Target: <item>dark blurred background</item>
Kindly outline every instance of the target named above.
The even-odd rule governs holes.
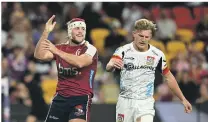
[[[176,78],[182,91],[187,99],[193,104],[193,112],[187,116],[184,112],[183,107],[178,100],[172,93],[164,82],[160,73],[156,72],[155,87],[156,113],[155,122],[208,122],[208,3],[198,2],[191,3],[179,2],[95,2],[91,3],[83,2],[7,2],[1,2],[2,15],[1,48],[1,62],[2,104],[2,122],[24,122],[22,121],[33,122],[27,119],[27,115],[35,115],[40,122],[44,120],[46,116],[48,108],[55,92],[57,81],[57,71],[55,61],[49,62],[40,62],[33,57],[35,47],[41,35],[47,20],[54,14],[56,15],[56,26],[53,32],[49,35],[48,39],[55,44],[62,43],[67,35],[67,30],[66,23],[74,17],[80,17],[86,20],[87,28],[87,33],[86,40],[96,46],[99,52],[99,63],[94,85],[94,95],[91,116],[91,122],[115,122],[115,106],[119,92],[119,73],[106,73],[105,68],[106,64],[117,47],[121,46],[132,41],[132,37],[131,33],[134,22],[139,19],[144,18],[154,21],[157,25],[158,30],[156,34],[153,38],[150,43],[160,49],[165,53],[168,63],[170,69]]]

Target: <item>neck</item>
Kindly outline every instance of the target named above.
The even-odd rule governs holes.
[[[141,48],[137,46],[136,46],[135,42],[133,42],[133,46],[136,50],[140,52],[144,52],[148,50],[150,47],[150,45],[149,44],[143,48]]]

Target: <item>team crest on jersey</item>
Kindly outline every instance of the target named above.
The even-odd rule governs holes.
[[[81,49],[78,49],[75,54],[78,56],[80,55]]]
[[[153,65],[154,64],[154,60],[155,58],[151,56],[147,56],[147,59],[146,64],[149,65]]]

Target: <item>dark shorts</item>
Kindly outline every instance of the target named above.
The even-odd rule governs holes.
[[[33,115],[34,116],[39,120],[45,120],[46,116],[47,116],[48,106],[46,105],[37,106],[39,105],[35,106],[32,106],[31,111],[29,114],[29,115]]]
[[[58,94],[54,96],[54,98],[49,109],[49,111],[47,115],[46,120],[45,122],[67,122],[72,119],[77,119],[77,118],[86,120],[87,122],[89,121],[89,117],[91,104],[91,97],[87,95],[83,96],[76,96],[68,97],[64,97]]]

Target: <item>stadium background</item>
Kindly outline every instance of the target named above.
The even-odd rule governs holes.
[[[39,102],[39,105],[45,102],[49,105],[54,94],[57,81],[55,62],[41,62],[34,59],[33,55],[35,46],[39,39],[44,28],[45,23],[49,17],[55,14],[57,23],[53,32],[49,35],[49,39],[55,44],[63,42],[67,35],[66,30],[66,22],[75,17],[80,17],[86,20],[87,26],[87,34],[86,39],[91,43],[98,48],[99,54],[99,60],[98,71],[95,78],[94,89],[94,94],[91,118],[91,122],[115,122],[115,105],[119,91],[119,77],[118,73],[107,73],[105,70],[105,65],[116,48],[132,41],[131,30],[135,20],[142,18],[146,18],[154,21],[157,25],[158,31],[150,43],[163,51],[166,55],[170,69],[176,78],[185,96],[193,104],[193,112],[187,116],[183,111],[183,107],[179,102],[177,98],[173,95],[164,82],[160,74],[156,72],[155,90],[156,108],[156,113],[155,122],[208,122],[208,4],[198,2],[194,3],[164,2],[155,2],[121,3],[115,2],[111,3],[107,2],[100,3],[96,2],[92,3],[72,2],[68,3],[64,2],[37,3],[23,2],[19,3],[5,2],[1,2],[2,12],[1,51],[2,91],[2,122],[23,122],[30,111],[32,103]],[[42,96],[45,101],[40,101]]]

